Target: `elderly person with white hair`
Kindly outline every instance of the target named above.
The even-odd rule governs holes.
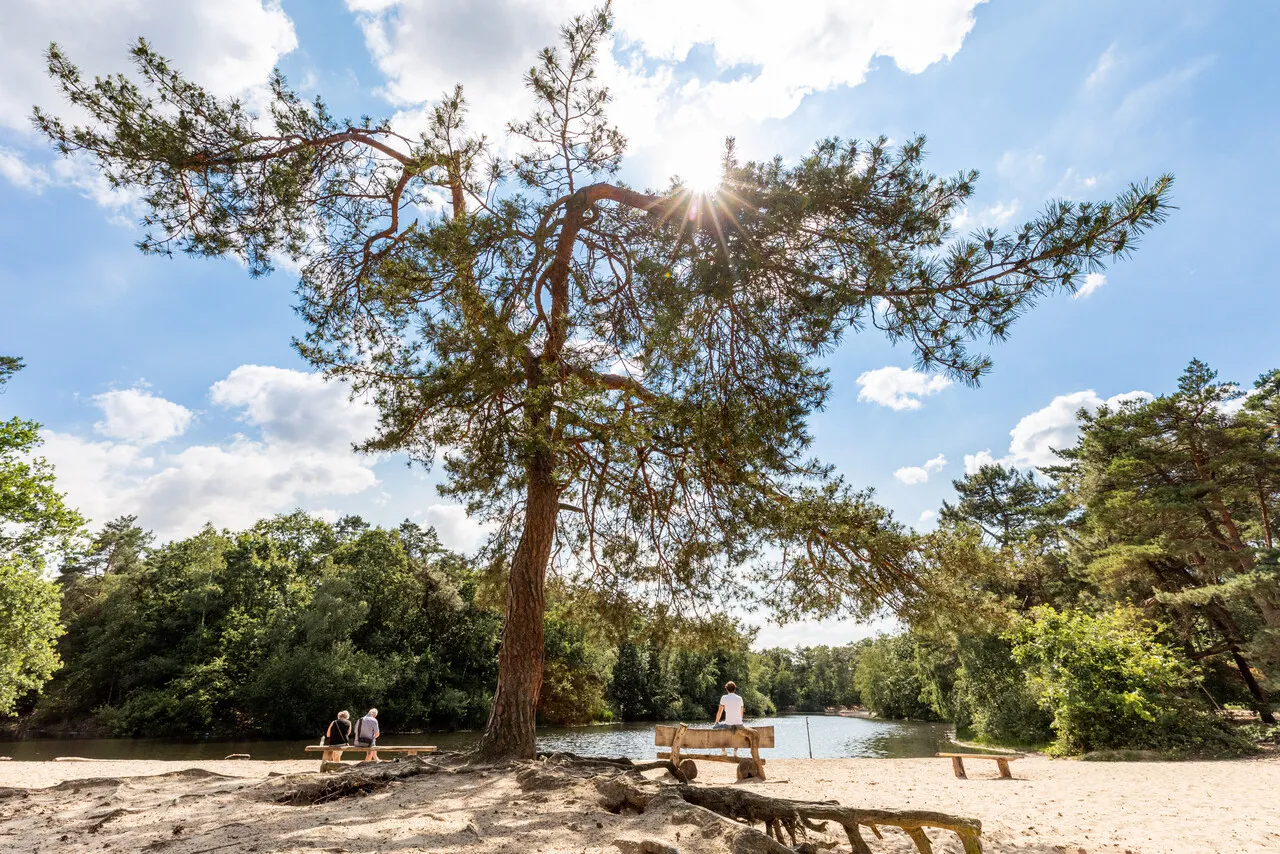
[[[377,708],[371,708],[355,725],[355,742],[357,746],[374,748],[366,753],[365,761],[377,761],[376,741],[380,734],[380,730],[377,718],[378,712]]]
[[[329,724],[322,743],[330,745],[339,744],[346,744],[350,742],[352,731],[352,725],[350,721],[350,713],[344,709],[338,713],[336,718]]]

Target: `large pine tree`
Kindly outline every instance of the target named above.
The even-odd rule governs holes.
[[[73,127],[38,109],[35,123],[66,155],[91,158],[112,184],[138,191],[146,208],[144,252],[241,257],[259,275],[283,254],[302,264],[298,304],[309,329],[298,349],[314,365],[376,401],[383,419],[368,449],[402,450],[428,465],[440,454],[447,477],[443,490],[497,525],[487,551],[508,576],[505,629],[492,714],[481,748],[486,755],[531,755],[542,668],[545,576],[552,565],[600,588],[681,607],[740,594],[759,596],[786,613],[827,614],[871,608],[902,589],[912,573],[910,538],[887,513],[809,454],[808,417],[828,400],[829,382],[821,363],[847,332],[875,328],[912,349],[921,365],[976,382],[990,365],[969,343],[1005,336],[1016,318],[1042,296],[1075,288],[1087,273],[1132,250],[1138,236],[1166,216],[1171,178],[1132,188],[1112,203],[1050,203],[1039,217],[1008,233],[955,234],[950,225],[974,190],[975,172],[942,179],[923,168],[923,138],[900,146],[828,139],[799,161],[740,162],[728,146],[722,186],[704,195],[677,185],[643,193],[616,180],[626,141],[607,121],[608,96],[593,71],[610,25],[608,9],[573,20],[525,77],[538,102],[533,115],[509,126],[517,156],[503,160],[467,128],[461,89],[441,100],[425,133],[410,137],[384,121],[336,119],[320,101],[305,103],[276,75],[269,112],[259,116],[188,81],[142,41],[133,51],[137,74],[86,81],[56,45],[48,52],[51,76],[90,123]],[[725,583],[725,570],[752,566],[754,584]]]
[[[1216,373],[1197,359],[1181,375],[1176,392],[1149,401],[1131,401],[1082,415],[1081,439],[1075,448],[1060,452],[1068,464],[1050,469],[1085,511],[1080,544],[1092,574],[1106,589],[1143,601],[1154,597],[1180,622],[1194,659],[1227,654],[1237,667],[1264,720],[1274,722],[1267,695],[1255,677],[1245,652],[1254,636],[1280,636],[1280,576],[1266,558],[1280,531],[1280,445],[1270,407],[1275,406],[1267,376],[1258,383],[1258,392],[1248,406],[1236,384],[1217,381]]]

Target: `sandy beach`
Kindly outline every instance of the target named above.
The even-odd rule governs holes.
[[[20,762],[0,762],[0,852],[145,851],[187,854],[221,851],[345,852],[435,851],[620,852],[629,840],[662,839],[682,853],[722,850],[686,826],[608,812],[598,805],[595,789],[587,782],[552,791],[522,789],[513,770],[413,777],[374,793],[307,807],[280,806],[271,799],[283,783],[314,778],[317,761],[206,761]],[[770,781],[743,784],[762,794],[808,800],[838,799],[843,805],[892,809],[928,809],[981,819],[986,851],[1152,854],[1156,852],[1280,852],[1280,818],[1275,805],[1280,786],[1280,757],[1273,754],[1247,761],[1100,763],[1030,757],[1013,762],[1014,780],[998,780],[994,763],[970,762],[969,780],[957,780],[944,759],[883,759],[777,760],[769,763]],[[698,785],[734,785],[732,766],[702,762]],[[914,851],[906,835],[886,829],[884,840],[869,839],[874,852]],[[934,830],[935,852],[960,851],[954,835]],[[840,841],[838,851],[849,850],[842,836],[810,834],[810,842]]]

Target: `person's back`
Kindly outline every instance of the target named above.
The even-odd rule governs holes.
[[[353,729],[348,712],[344,710],[338,713],[337,717],[331,722],[326,730],[325,743],[332,744],[343,744],[350,743]]]
[[[723,723],[729,726],[741,726],[743,722],[744,703],[741,696],[737,693],[735,683],[731,682],[726,685],[727,693],[720,699],[720,705],[723,710]]]
[[[730,681],[725,684],[726,694],[722,696],[712,728],[721,729],[732,729],[735,733],[741,728],[751,738],[755,738],[754,731],[750,728],[744,726],[743,721],[744,702],[738,693],[736,683]],[[737,754],[736,745],[733,749],[735,758]],[[726,752],[721,747],[721,753]]]
[[[380,731],[375,712],[371,710],[371,713],[367,714],[356,723],[355,730],[356,743],[362,746],[372,745],[380,735]]]
[[[376,748],[376,741],[380,734],[380,728],[377,720],[378,710],[373,708],[355,724],[355,744],[362,747]],[[376,749],[371,749],[366,755],[366,761],[377,760]]]

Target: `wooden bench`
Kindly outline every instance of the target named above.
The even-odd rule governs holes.
[[[936,753],[937,757],[951,758],[955,777],[962,779],[967,779],[963,763],[965,759],[979,759],[994,760],[997,764],[1002,779],[1013,779],[1008,763],[1013,760],[1023,758],[1023,754],[972,754],[950,753]]]
[[[433,753],[439,749],[435,746],[390,746],[378,745],[371,747],[348,744],[340,745],[310,745],[303,748],[307,752],[322,752],[321,771],[328,771],[339,770],[343,767],[341,757],[343,752],[352,752],[367,753],[375,751],[379,753],[402,753],[412,756],[422,753]]]
[[[692,780],[696,775],[696,766],[691,760],[695,758],[710,761],[738,763],[738,780],[753,777],[765,778],[764,767],[766,761],[759,756],[760,748],[771,748],[775,747],[773,726],[741,727],[736,731],[728,729],[691,728],[686,724],[672,725],[660,725],[655,727],[655,746],[670,747],[669,751],[659,751],[656,758],[669,760]],[[751,760],[723,755],[705,753],[685,754],[688,749],[725,749],[730,748],[748,748],[751,752]]]

